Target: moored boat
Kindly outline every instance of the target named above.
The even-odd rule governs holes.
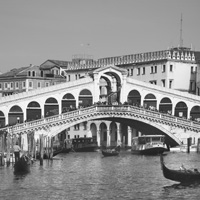
[[[79,152],[92,152],[96,151],[98,147],[97,142],[94,138],[90,137],[81,137],[79,138],[71,139],[72,141],[72,151]]]
[[[14,165],[14,172],[15,174],[22,173],[28,173],[30,170],[31,159],[27,156],[26,155],[22,155],[19,159]]]
[[[120,151],[120,146],[115,147],[117,148],[112,149],[108,149],[102,150],[102,154],[106,157],[107,156],[118,156]]]
[[[161,168],[163,172],[164,177],[167,179],[175,181],[182,183],[187,183],[200,182],[200,172],[196,169],[192,170],[188,170],[184,168],[183,168],[179,170],[170,169],[166,167],[164,162],[163,157],[161,154],[160,157]]]
[[[165,143],[165,136],[163,135],[145,135],[141,136],[132,138],[132,141],[131,152],[134,154],[151,155],[155,155],[162,154],[167,151],[168,151],[167,146]]]

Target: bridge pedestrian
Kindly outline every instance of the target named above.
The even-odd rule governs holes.
[[[21,149],[19,145],[18,146],[18,142],[16,142],[16,143],[13,147],[15,158],[15,163],[19,160],[20,156],[20,153]]]

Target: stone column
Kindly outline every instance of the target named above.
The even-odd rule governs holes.
[[[121,137],[120,124],[121,123],[117,123],[117,145],[121,145],[122,142]]]
[[[100,148],[101,145],[101,141],[100,138],[101,140],[100,135],[100,131],[101,130],[97,129],[97,144]]]
[[[107,147],[110,146],[110,141],[111,137],[110,136],[110,131],[111,133],[110,129],[107,129]]]
[[[127,134],[128,140],[127,144],[130,148],[131,145],[132,139],[132,129],[129,125],[127,128],[128,128],[128,136]]]

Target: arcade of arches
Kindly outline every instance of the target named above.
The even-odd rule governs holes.
[[[159,101],[155,94],[151,93],[147,94],[142,100],[141,95],[139,90],[133,89],[129,92],[127,98],[127,102],[120,102],[121,84],[122,86],[121,78],[116,74],[112,72],[108,72],[99,77],[99,92],[100,90],[99,102],[94,102],[92,92],[88,89],[84,89],[80,91],[77,99],[74,93],[67,93],[62,96],[61,100],[59,100],[54,97],[50,97],[45,100],[43,105],[37,100],[29,102],[27,106],[24,111],[19,105],[14,105],[10,108],[8,112],[8,116],[5,116],[4,112],[0,110],[0,127],[4,127],[7,125],[14,125],[17,123],[21,123],[35,120],[71,111],[79,108],[91,106],[95,103],[118,105],[121,103],[125,103],[129,105],[137,106],[142,107],[145,109],[150,109],[159,112],[165,113],[179,117],[188,118],[188,116],[193,120],[200,120],[200,106],[194,105],[190,111],[188,108],[187,103],[183,101],[179,101],[174,105],[172,100],[168,97],[164,97]],[[129,139],[133,134],[138,135],[137,130],[131,129],[131,131],[129,127],[121,128],[125,125],[119,123],[107,121],[93,121],[84,123],[91,124],[87,126],[93,137],[97,139],[99,145],[108,146],[112,146],[116,145],[119,140],[125,144],[129,144],[130,140]],[[132,132],[131,136],[130,136],[129,132]]]

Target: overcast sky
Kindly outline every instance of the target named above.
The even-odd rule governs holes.
[[[0,72],[6,72],[14,68],[24,67],[32,64],[39,65],[49,59],[64,60],[64,61],[71,60],[73,55],[78,54],[87,54],[91,55],[96,59],[106,57],[116,56],[153,51],[165,50],[170,47],[179,45],[180,37],[181,12],[183,18],[182,29],[183,45],[194,49],[200,52],[200,0],[0,0]]]

